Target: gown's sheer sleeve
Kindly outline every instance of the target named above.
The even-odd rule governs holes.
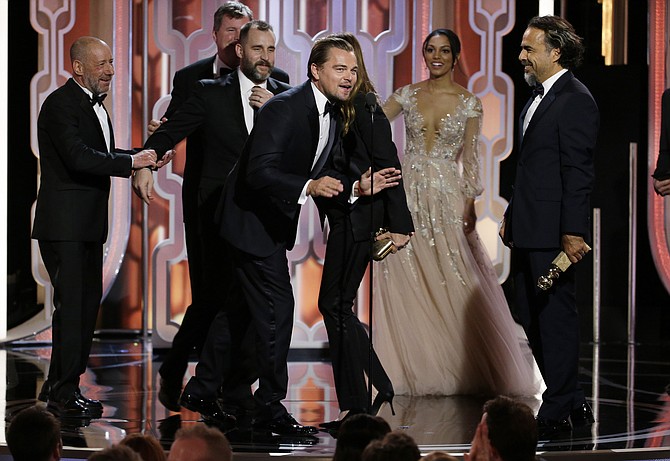
[[[406,86],[398,89],[387,99],[383,106],[383,110],[385,114],[389,121],[393,121],[399,114],[403,112],[404,102],[407,96],[403,96],[407,93],[408,86]]]
[[[481,129],[482,115],[482,108],[481,101],[476,97],[473,96],[468,99],[466,107],[467,119],[464,135],[464,142],[461,160],[463,169],[462,184],[462,190],[465,197],[474,198],[481,194],[483,191],[480,174],[479,151],[479,137]]]

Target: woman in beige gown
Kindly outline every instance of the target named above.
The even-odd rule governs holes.
[[[453,81],[453,70],[460,52],[460,41],[452,31],[439,29],[430,33],[423,45],[424,59],[430,73],[429,79],[397,90],[383,107],[390,121],[403,112],[406,132],[406,142],[402,169],[408,204],[414,220],[416,233],[406,248],[386,258],[375,270],[375,295],[374,324],[375,346],[398,394],[422,395],[497,394],[533,396],[540,391],[542,381],[522,331],[512,319],[504,294],[474,227],[476,220],[474,200],[482,191],[479,173],[478,144],[482,115],[481,100]]]

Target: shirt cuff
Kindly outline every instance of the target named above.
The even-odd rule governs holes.
[[[355,195],[355,192],[358,191],[359,184],[358,180],[353,183],[353,184],[348,202],[348,203],[353,205],[359,198],[359,196]]]
[[[309,184],[312,180],[310,178],[305,184],[302,190],[298,200],[298,204],[300,205],[304,205],[304,204],[307,200],[307,188]]]

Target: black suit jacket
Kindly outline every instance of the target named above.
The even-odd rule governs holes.
[[[505,214],[506,230],[505,240],[513,240],[514,247],[521,248],[551,249],[560,248],[562,234],[576,234],[590,240],[590,195],[593,187],[594,173],[593,156],[599,125],[599,113],[597,105],[588,89],[569,71],[559,78],[543,98],[536,110],[524,136],[522,132],[523,120],[530,104],[530,100],[521,113],[519,123],[520,148],[513,195]]]
[[[269,256],[279,250],[290,249],[294,246],[300,209],[299,199],[302,189],[311,175],[311,168],[319,138],[319,115],[311,85],[308,81],[271,99],[259,111],[257,120],[238,162],[225,185],[222,199],[217,213],[221,234],[230,244],[247,253],[260,258]],[[324,168],[320,175],[328,175],[344,180],[343,176]],[[324,151],[321,155],[330,155]]]
[[[182,192],[183,216],[184,222],[194,222],[197,216],[198,196],[198,189],[203,166],[201,161],[204,141],[204,137],[201,131],[197,130],[189,136],[186,148],[186,156],[183,177]],[[170,103],[163,117],[169,120],[186,101],[196,88],[198,80],[219,78],[212,72],[216,55],[191,64],[177,71],[174,76]],[[276,67],[270,77],[282,82],[289,83],[288,73]]]
[[[171,117],[156,130],[145,142],[145,147],[155,149],[159,158],[176,144],[189,135],[189,144],[192,133],[197,132],[200,145],[200,150],[186,154],[192,157],[197,157],[197,162],[203,167],[199,178],[210,184],[223,184],[239,157],[248,135],[244,119],[238,72],[232,72],[224,77],[214,80],[202,80],[198,82],[195,89],[190,96]],[[276,95],[291,87],[270,77],[267,82],[267,90]]]
[[[108,202],[110,186],[110,176],[129,177],[132,170],[131,151],[114,150],[114,139],[110,121],[112,153],[107,147],[101,126],[88,96],[73,79],[69,79],[66,83],[48,96],[42,105],[38,120],[38,135],[41,175],[41,180],[36,207],[32,238],[53,241],[85,241],[104,242],[107,236],[108,220]]]
[[[355,118],[348,132],[333,150],[331,157],[332,168],[346,175],[351,186],[370,166],[372,153],[375,171],[388,167],[401,168],[396,147],[392,140],[391,128],[387,118],[379,105],[375,108],[373,125],[372,116],[365,104],[365,94],[359,92],[354,99]],[[352,205],[348,204],[349,194],[340,194],[334,199],[320,199],[315,200],[320,210],[326,214],[330,220],[343,218],[350,219],[354,240],[359,241],[370,240],[371,232],[383,227],[394,233],[408,234],[414,231],[413,223],[407,204],[402,180],[398,186],[384,190],[374,196],[374,215],[371,209],[373,202],[370,197],[361,197]]]

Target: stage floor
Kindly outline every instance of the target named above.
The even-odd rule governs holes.
[[[594,425],[553,440],[541,440],[538,449],[546,459],[634,459],[638,460],[670,458],[670,422],[670,396],[664,391],[670,380],[670,346],[610,344],[599,345],[585,344],[582,348],[580,379],[598,421]],[[103,417],[80,425],[64,423],[63,438],[67,458],[86,458],[91,450],[99,449],[119,441],[128,433],[141,432],[154,434],[168,450],[177,428],[198,421],[198,414],[184,410],[180,413],[170,413],[157,400],[158,374],[162,353],[152,350],[151,343],[130,339],[99,339],[95,341],[88,368],[80,386],[86,396],[101,400],[104,405]],[[404,430],[416,440],[424,454],[438,449],[459,456],[468,451],[486,396],[415,397],[396,396],[394,403],[396,415],[392,416],[388,406],[380,413],[394,429]],[[289,365],[290,387],[286,405],[296,418],[304,424],[315,424],[337,418],[338,411],[330,364],[321,351],[292,350]],[[0,369],[6,373],[6,387],[0,395],[0,408],[5,408],[5,425],[19,409],[34,404],[48,368],[50,349],[47,345],[22,344],[0,349]],[[258,458],[274,453],[297,458],[331,459],[336,440],[325,431],[312,438],[260,438],[231,431],[228,435],[238,458]],[[1,431],[0,460],[8,453]],[[527,400],[535,408],[540,402]]]

